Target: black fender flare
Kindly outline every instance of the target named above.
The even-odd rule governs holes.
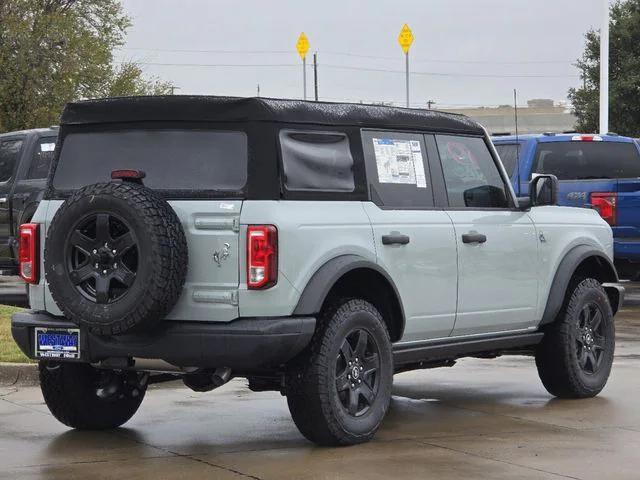
[[[366,268],[375,271],[385,278],[391,287],[400,307],[402,324],[400,332],[404,332],[405,320],[404,310],[397,286],[388,273],[379,265],[358,255],[350,254],[345,254],[334,258],[328,261],[319,268],[310,279],[304,289],[294,310],[293,315],[296,316],[315,315],[319,313],[326,298],[332,288],[339,279],[347,273],[356,269]]]
[[[615,313],[619,307],[622,300],[623,288],[607,284],[618,282],[617,272],[612,262],[603,252],[592,246],[588,245],[578,245],[570,250],[564,257],[560,263],[554,277],[550,290],[543,316],[540,325],[546,325],[554,321],[563,304],[568,286],[571,279],[576,270],[582,262],[590,257],[596,257],[602,266],[603,273],[602,277],[605,290],[613,289],[615,292],[606,291],[609,296],[617,294],[617,304],[612,304],[612,308]]]

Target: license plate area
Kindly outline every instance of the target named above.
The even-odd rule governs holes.
[[[34,329],[35,341],[35,357],[53,359],[57,358],[62,359],[80,359],[80,329],[42,328],[38,327]]]

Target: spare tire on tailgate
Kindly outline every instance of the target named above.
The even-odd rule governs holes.
[[[178,216],[167,202],[151,190],[141,185],[129,182],[96,183],[78,190],[63,203],[51,221],[47,236],[44,253],[45,275],[53,299],[67,318],[99,335],[112,335],[151,327],[162,319],[176,304],[184,284],[188,263],[188,253],[185,235]]]

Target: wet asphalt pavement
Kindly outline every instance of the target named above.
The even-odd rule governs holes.
[[[606,389],[595,399],[571,401],[553,399],[541,386],[532,358],[506,357],[494,360],[462,360],[455,367],[405,373],[396,376],[391,410],[373,442],[364,445],[331,449],[315,447],[299,434],[289,416],[285,399],[275,392],[251,393],[243,380],[235,380],[214,392],[197,394],[175,383],[150,390],[138,414],[123,428],[109,432],[83,432],[68,430],[49,415],[38,388],[0,387],[0,479],[147,479],[183,478],[244,479],[426,479],[640,479],[640,293],[630,292],[628,304],[617,318],[618,344],[613,372]]]

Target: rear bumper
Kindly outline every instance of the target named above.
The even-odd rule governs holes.
[[[227,323],[190,322],[182,321],[164,321],[155,331],[100,338],[80,328],[81,361],[91,363],[107,360],[127,361],[131,366],[133,358],[160,359],[177,366],[186,367],[226,367],[241,371],[256,371],[275,368],[293,358],[309,344],[315,328],[316,319],[312,317],[281,317],[277,318],[243,318]],[[65,329],[79,327],[66,319],[53,316],[45,312],[25,311],[12,315],[12,334],[20,349],[30,358],[34,358],[35,327]]]

